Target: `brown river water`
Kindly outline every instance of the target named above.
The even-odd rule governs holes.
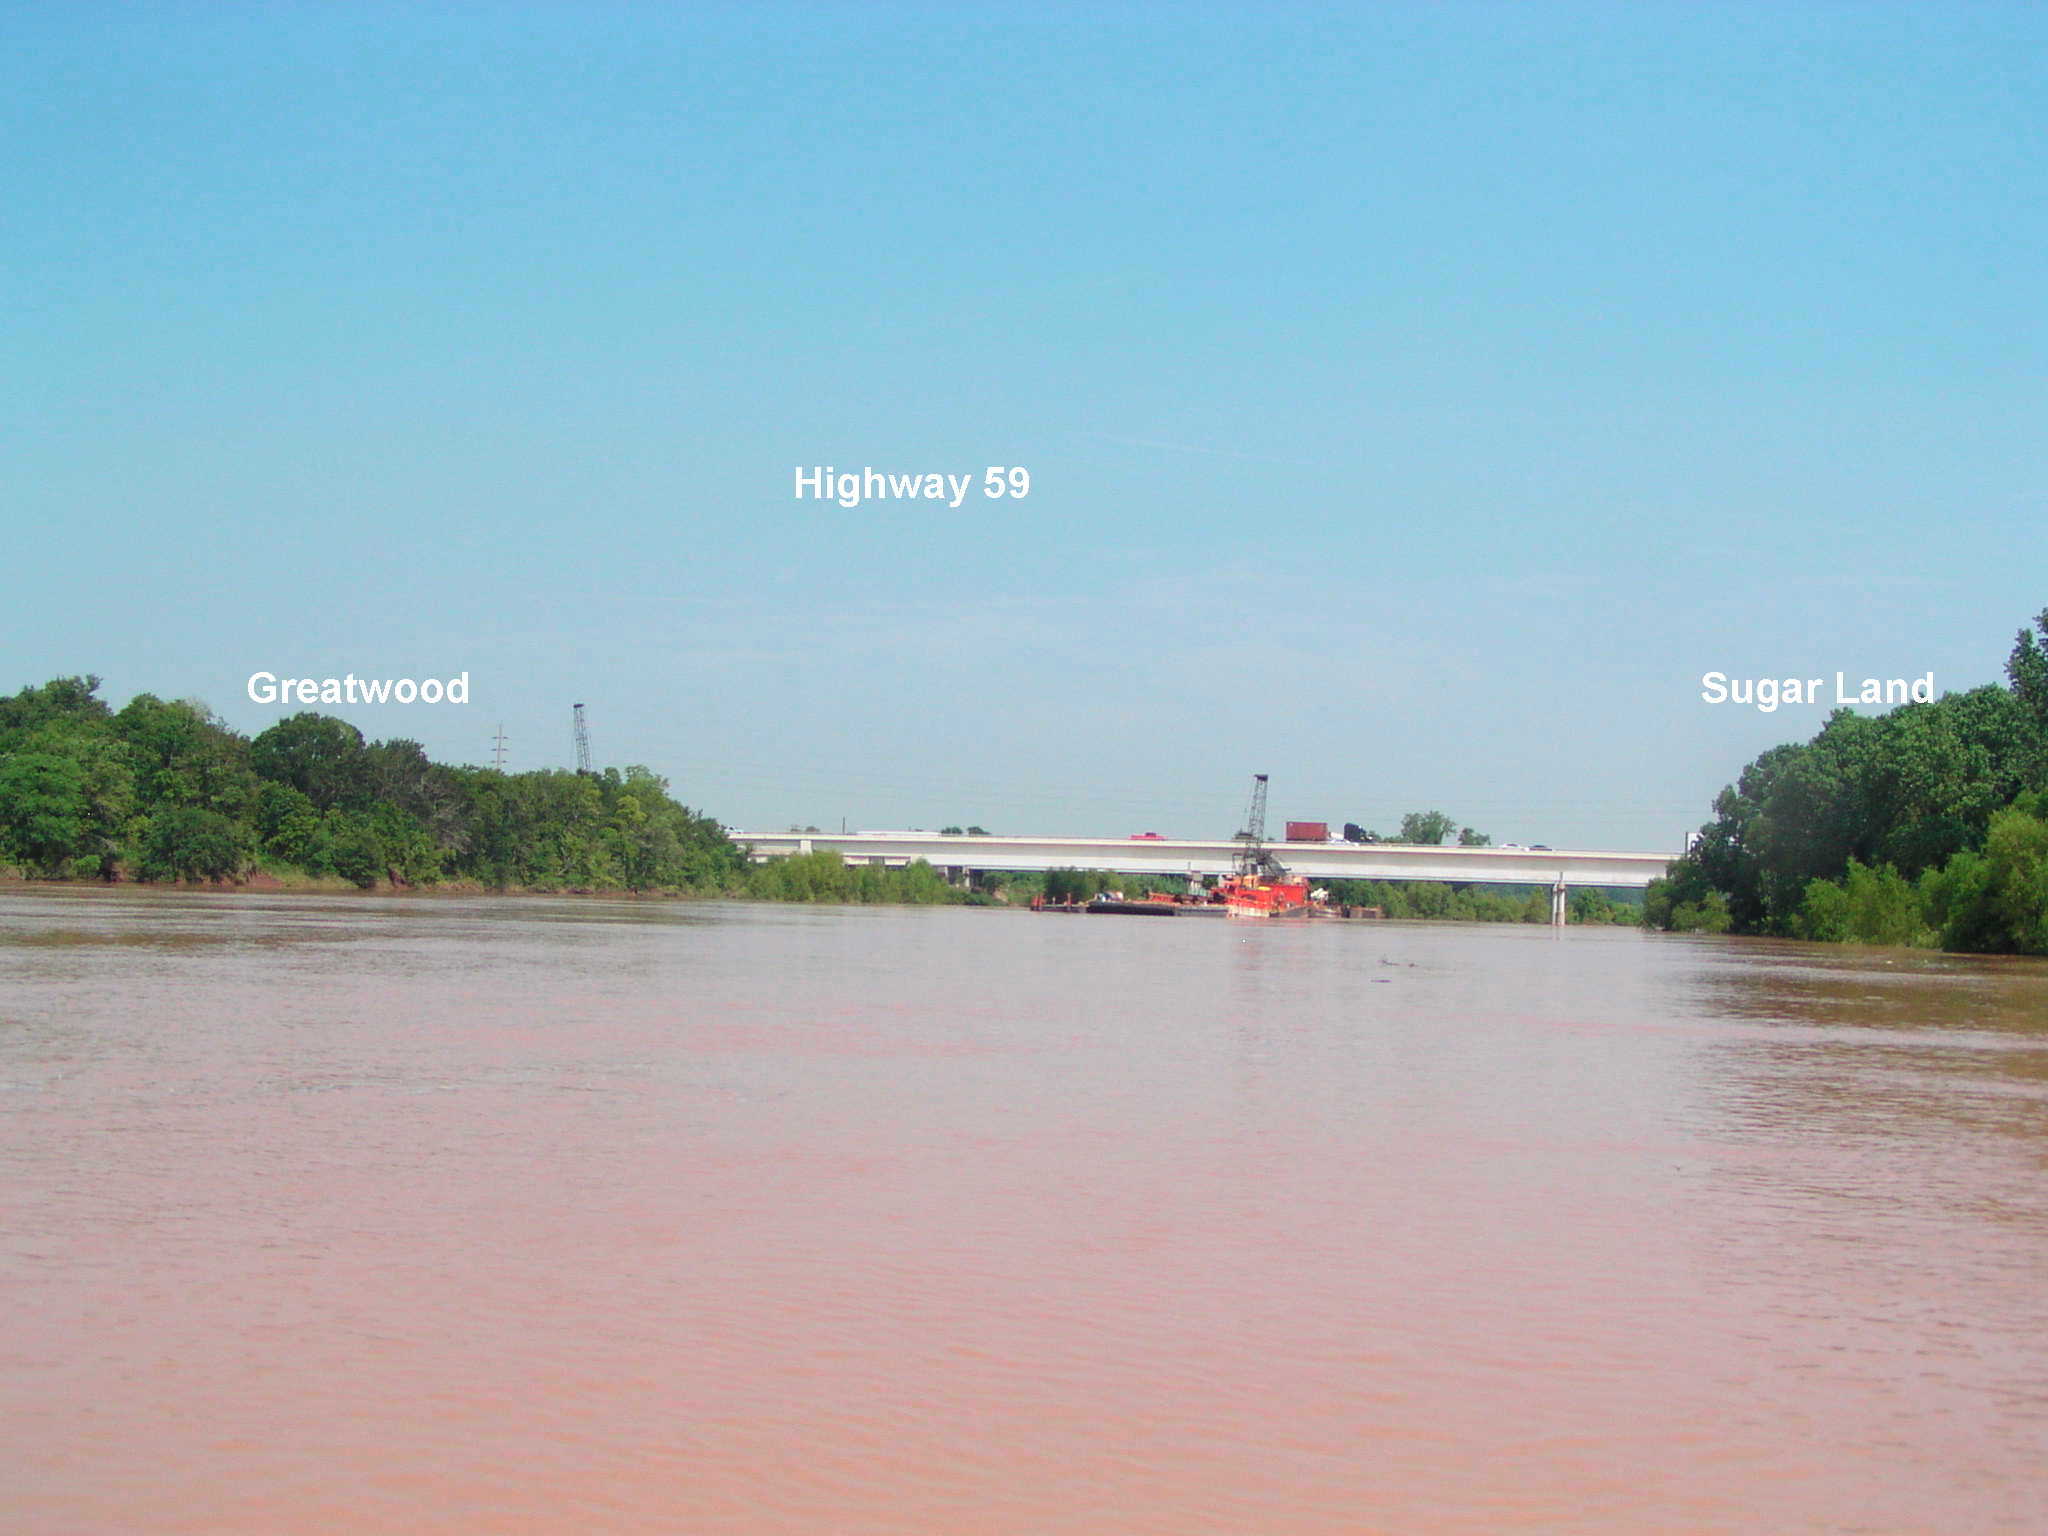
[[[1596,930],[1393,924],[1256,925],[963,910],[11,891],[0,904],[0,1529],[26,1533],[1223,1533],[2048,1530],[2048,966]]]

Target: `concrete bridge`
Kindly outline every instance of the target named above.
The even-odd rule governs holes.
[[[1230,872],[1241,844],[1235,840],[1128,839],[951,835],[925,832],[793,833],[770,834],[735,832],[730,835],[757,861],[802,852],[835,851],[849,864],[903,866],[922,858],[957,879],[972,871],[1044,871],[1059,868],[1096,869],[1125,874],[1214,877]],[[1641,888],[1664,874],[1678,853],[1458,847],[1429,845],[1274,842],[1266,846],[1291,873],[1312,879],[1413,880],[1523,884],[1551,889],[1554,919],[1560,921],[1569,887]]]

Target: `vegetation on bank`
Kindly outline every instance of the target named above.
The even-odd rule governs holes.
[[[2007,682],[1904,705],[1873,718],[1838,709],[1809,742],[1776,747],[1756,758],[1720,796],[1692,849],[1646,894],[1645,922],[1667,930],[1775,935],[1813,940],[1938,947],[1958,952],[2048,954],[2048,645],[2048,610],[2019,633],[2006,665]]]
[[[990,896],[952,885],[928,862],[920,859],[905,866],[848,865],[837,851],[817,850],[768,860],[758,865],[748,865],[728,887],[729,893],[769,900],[822,903],[909,904],[987,903]]]
[[[97,677],[65,677],[0,698],[0,865],[30,878],[154,882],[265,882],[302,889],[432,888],[727,895],[796,902],[979,904],[1082,899],[1113,889],[1132,895],[1184,888],[1185,880],[1080,870],[978,876],[973,889],[955,887],[923,860],[904,867],[851,866],[827,850],[752,864],[715,820],[676,801],[662,778],[639,766],[582,775],[564,770],[505,771],[434,763],[413,740],[368,741],[346,720],[307,711],[245,738],[197,703],[141,694],[117,712],[99,698]],[[1401,916],[1547,922],[1548,894],[1433,883],[1335,882],[1332,898]],[[1573,893],[1574,920],[1608,921],[1621,911],[1595,891]],[[1420,812],[1402,828],[1419,842],[1450,833]]]
[[[1335,880],[1327,883],[1333,904],[1379,907],[1388,918],[1543,924],[1550,922],[1551,898],[1549,888],[1502,884],[1455,884],[1432,881],[1399,882]],[[1599,889],[1581,888],[1567,893],[1567,921],[1589,925],[1636,924],[1641,920],[1641,907]]]
[[[98,678],[63,678],[0,700],[0,859],[35,877],[156,880],[239,880],[264,871],[286,880],[408,887],[457,882],[484,888],[716,891],[744,882],[749,866],[715,821],[671,799],[664,781],[642,766],[582,775],[559,769],[517,773],[433,763],[416,741],[367,742],[356,728],[338,718],[303,712],[246,739],[197,704],[141,694],[117,713],[96,697]]]
[[[342,719],[305,712],[244,738],[200,705],[142,694],[116,712],[97,697],[98,678],[71,676],[0,698],[0,866],[34,878],[234,882],[261,875],[288,886],[461,887],[492,890],[665,892],[813,902],[978,903],[1175,888],[1182,882],[1090,871],[987,877],[962,890],[922,861],[904,868],[853,867],[828,851],[752,865],[715,820],[680,803],[648,768],[516,772],[433,763],[412,740],[371,741]],[[1640,915],[1655,928],[2048,955],[2048,644],[2048,610],[2007,657],[2007,681],[1869,717],[1839,709],[1812,740],[1765,752],[1720,796],[1693,849],[1647,892]],[[1333,901],[1382,908],[1390,917],[1547,922],[1547,892],[1475,885],[1333,881]],[[1571,893],[1574,922],[1632,922],[1638,909],[1592,890]],[[1404,820],[1403,841],[1449,839],[1451,818],[1423,812]]]
[[[923,860],[902,868],[850,867],[830,851],[753,864],[715,820],[674,800],[664,779],[639,766],[585,774],[553,769],[514,773],[433,763],[416,741],[368,741],[346,721],[315,713],[297,714],[247,739],[198,704],[142,694],[116,712],[97,697],[99,678],[65,677],[0,699],[0,868],[42,879],[239,882],[258,877],[291,889],[422,888],[725,895],[788,901],[919,903],[990,901],[993,896],[954,888]]]
[[[1395,882],[1335,879],[1323,883],[1332,905],[1379,908],[1389,918],[1454,921],[1549,923],[1551,897],[1548,889],[1497,883]],[[1057,869],[1038,875],[999,876],[1005,899],[1014,902],[1041,893],[1051,902],[1082,902],[1114,889],[1134,898],[1156,891],[1182,891],[1187,883],[1184,878],[1124,875],[1101,870]],[[1641,921],[1641,906],[1601,890],[1588,888],[1571,891],[1568,898],[1568,920],[1573,923],[1634,925]]]

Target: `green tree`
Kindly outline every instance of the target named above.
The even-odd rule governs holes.
[[[1706,893],[1719,896],[1735,931],[1841,937],[1872,943],[1922,942],[1937,927],[1946,947],[2013,949],[2024,944],[2026,881],[2023,824],[2000,819],[2029,792],[2048,788],[2048,651],[2034,635],[2048,636],[2048,609],[2016,638],[2006,662],[2007,687],[1988,686],[1904,705],[1872,719],[1839,709],[1810,742],[1777,747],[1755,759],[1715,802],[1715,817],[1645,905],[1645,920],[1662,927],[1713,914]],[[1990,838],[2001,824],[2000,888],[2015,918],[1991,898]]]
[[[1452,819],[1440,811],[1433,810],[1428,812],[1412,812],[1404,815],[1394,841],[1404,844],[1441,845],[1457,827]]]
[[[108,729],[105,718],[81,713],[45,717],[40,724],[12,736],[9,748],[0,752],[0,762],[57,756],[75,765],[84,798],[82,835],[74,858],[86,862],[87,869],[50,868],[51,875],[89,873],[113,879],[136,830],[134,778],[129,751]]]
[[[1470,847],[1482,847],[1491,846],[1491,835],[1480,833],[1469,827],[1460,828],[1458,839],[1459,846]]]
[[[1851,935],[1848,894],[1842,885],[1834,881],[1818,878],[1810,882],[1794,926],[1794,936],[1816,942],[1849,942]]]
[[[443,870],[443,855],[427,828],[412,814],[389,802],[379,802],[370,813],[370,825],[379,861],[387,877],[394,886],[431,885],[440,880]]]
[[[144,880],[220,880],[238,877],[246,866],[249,851],[245,829],[225,815],[196,806],[170,806],[158,812],[151,819],[143,838],[138,874]]]
[[[2032,631],[2023,627],[2017,633],[2015,645],[2008,658],[2006,672],[2011,690],[2033,721],[2037,735],[2048,738],[2048,647],[2037,642]],[[2048,640],[2048,610],[2043,610],[2034,620],[2033,628]]]
[[[755,866],[748,883],[752,894],[771,900],[814,902],[858,902],[924,904],[953,903],[965,900],[968,894],[947,885],[942,875],[926,861],[918,860],[903,868],[883,868],[871,865],[849,867],[836,851],[817,850],[810,853],[780,857]]]
[[[246,821],[253,810],[259,783],[249,760],[249,744],[203,706],[190,701],[167,702],[144,692],[111,718],[112,731],[131,751],[138,799],[146,809],[161,806],[194,806],[214,811],[236,822]]]
[[[1569,922],[1592,925],[1601,925],[1636,922],[1641,914],[1635,906],[1616,901],[1601,889],[1587,887],[1570,890],[1567,904],[1567,914]],[[1546,896],[1544,920],[1548,920],[1548,900]]]
[[[1419,881],[1408,884],[1403,891],[1406,915],[1425,919],[1443,919],[1452,917],[1455,903],[1452,888],[1443,882]]]
[[[142,694],[116,715],[95,697],[96,677],[57,679],[0,700],[0,859],[54,875],[78,874],[87,864],[110,877],[122,862],[147,863],[153,878],[196,870],[211,878],[228,869],[216,825],[167,813],[201,809],[232,825],[236,847],[319,874],[335,873],[368,887],[385,878],[411,885],[451,876],[499,887],[729,891],[745,886],[746,860],[717,821],[674,800],[665,782],[642,766],[581,776],[554,769],[519,775],[433,763],[417,741],[368,742],[346,721],[310,712],[291,717],[247,742],[198,705]],[[886,899],[899,899],[909,879],[897,871]]]
[[[1767,751],[1745,767],[1735,784],[1724,788],[1714,802],[1715,820],[1702,827],[1692,849],[1670,867],[1671,886],[1646,907],[1647,919],[1657,926],[1675,929],[1682,912],[1698,919],[1709,891],[1720,896],[1720,908],[1736,931],[1760,931],[1770,915],[1764,892],[1763,871],[1756,848],[1758,822],[1780,778],[1806,748],[1787,744]]]
[[[94,852],[92,821],[84,768],[74,759],[53,752],[14,753],[0,760],[0,849],[12,861],[54,878],[69,872],[72,863]]]
[[[355,767],[362,794],[370,801],[393,805],[424,827],[438,849],[451,857],[466,850],[474,831],[470,816],[471,802],[460,774],[455,770],[432,762],[418,741],[394,739],[365,746]]]
[[[366,750],[361,732],[343,720],[306,711],[279,722],[258,735],[250,744],[250,761],[260,777],[293,786],[323,812],[338,806],[360,804],[369,796]]]
[[[11,697],[0,698],[0,754],[10,750],[9,736],[24,733],[53,722],[94,725],[105,721],[111,713],[106,705],[95,696],[102,681],[96,674],[55,679],[40,686],[24,688]]]
[[[1048,871],[1044,878],[1044,893],[1047,901],[1059,904],[1085,902],[1117,886],[1117,877],[1108,871],[1067,868]]]
[[[2038,778],[2038,746],[2031,718],[2017,695],[2002,687],[1988,686],[1926,703],[1903,706],[1876,720],[1865,767],[1861,811],[1865,829],[1854,852],[1863,859],[1892,863],[1909,877],[1941,864],[1956,853],[1981,846],[1993,815]]]
[[[1789,933],[1791,916],[1798,910],[1809,881],[1841,871],[1849,859],[1868,850],[1870,824],[1865,793],[1867,771],[1876,743],[1876,722],[1845,709],[1836,711],[1812,742],[1773,760],[1771,773],[1755,800],[1754,813],[1742,831],[1742,842],[1754,855],[1756,914],[1748,920],[1754,928]]]
[[[1686,932],[1725,933],[1731,930],[1731,918],[1728,906],[1719,891],[1710,891],[1698,903],[1682,902],[1672,909],[1668,926],[1674,932]]]
[[[374,888],[385,868],[384,853],[371,818],[366,812],[333,808],[323,818],[316,868],[337,875],[366,890]]]
[[[255,829],[259,845],[265,852],[290,864],[302,867],[312,867],[319,855],[321,816],[308,797],[290,785],[266,780],[260,785],[255,816]]]
[[[1851,859],[1842,884],[1844,895],[1842,906],[1849,941],[1896,947],[1928,942],[1933,938],[1922,919],[1920,893],[1889,864],[1873,867]]]
[[[2048,795],[2037,794],[1995,815],[1982,852],[1965,852],[1922,882],[1926,919],[1939,925],[1942,946],[1954,950],[1990,953],[2048,954]]]

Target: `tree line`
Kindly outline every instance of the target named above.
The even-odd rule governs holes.
[[[714,819],[675,800],[663,779],[641,766],[583,774],[555,768],[518,772],[434,763],[415,740],[370,741],[343,719],[308,711],[281,720],[252,738],[237,733],[201,704],[140,694],[117,712],[98,697],[98,677],[63,677],[0,699],[0,863],[37,878],[160,881],[240,881],[263,873],[287,883],[343,883],[364,889],[459,886],[540,891],[665,891],[806,902],[968,903],[1081,900],[1111,888],[1133,894],[1181,888],[1180,879],[1067,869],[1040,875],[983,873],[971,889],[952,886],[925,860],[895,868],[850,865],[829,850],[752,864]],[[1401,886],[1344,882],[1340,900],[1384,907],[1391,916],[1546,921],[1548,897],[1426,883]],[[1398,841],[1446,841],[1456,825],[1438,811],[1404,817]],[[1604,906],[1573,913],[1580,920],[1609,920]],[[1486,839],[1467,828],[1459,841],[1484,846]]]
[[[335,717],[302,712],[246,739],[199,704],[142,694],[116,712],[97,697],[98,677],[64,677],[0,700],[0,860],[36,876],[157,881],[242,879],[259,870],[372,887],[464,882],[495,889],[723,890],[744,885],[751,869],[717,822],[671,798],[664,780],[642,766],[585,775],[558,769],[514,773],[436,763],[412,740],[369,741],[353,726]]]
[[[1550,889],[1503,883],[1455,883],[1436,881],[1402,881],[1334,880],[1327,882],[1331,902],[1356,907],[1378,907],[1387,918],[1432,920],[1548,924],[1552,915]],[[1616,900],[1608,891],[1587,887],[1570,890],[1567,900],[1567,921],[1574,924],[1634,926],[1641,921],[1641,908],[1629,900]]]
[[[1758,757],[1719,796],[1691,848],[1646,894],[1646,922],[1668,930],[1765,934],[1816,940],[1918,945],[1967,952],[2048,954],[2048,644],[2048,610],[2019,632],[2005,665],[2006,681],[1868,716],[1837,709],[1809,742],[1777,746]]]
[[[1396,832],[1388,837],[1353,822],[1344,822],[1341,834],[1344,840],[1360,844],[1391,843],[1409,845],[1441,845],[1446,843],[1456,831],[1456,845],[1467,847],[1491,847],[1491,837],[1468,826],[1460,827],[1455,819],[1437,809],[1426,812],[1411,812],[1404,815]]]
[[[668,892],[794,901],[932,903],[974,900],[922,860],[902,868],[854,868],[828,851],[753,865],[716,820],[675,800],[665,780],[642,765],[585,774],[556,768],[518,772],[434,763],[414,740],[371,741],[342,719],[310,712],[289,717],[248,739],[199,704],[141,694],[117,712],[97,697],[99,678],[60,678],[0,699],[0,863],[40,878],[171,881],[240,881],[262,872],[284,880],[402,888],[454,884],[491,890]]]

